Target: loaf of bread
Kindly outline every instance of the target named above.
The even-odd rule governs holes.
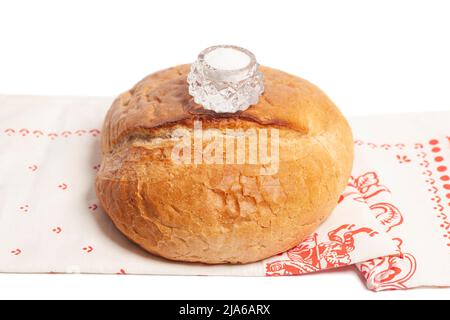
[[[102,163],[96,179],[96,191],[102,206],[119,230],[135,243],[151,253],[168,259],[211,264],[228,263],[247,263],[263,259],[285,251],[298,244],[325,220],[336,205],[350,175],[353,156],[353,139],[348,123],[339,110],[325,94],[312,84],[298,77],[266,67],[260,68],[264,78],[265,90],[258,103],[244,111],[230,114],[218,114],[197,105],[189,94],[186,80],[190,65],[182,65],[157,72],[145,78],[115,100],[106,116],[102,133]],[[203,132],[212,132],[216,135],[228,136],[227,130],[278,130],[278,162],[275,170],[267,170],[269,164],[224,162],[210,163],[192,160],[181,163],[173,160],[173,149],[180,141],[179,129],[193,134],[196,121],[201,123]]]

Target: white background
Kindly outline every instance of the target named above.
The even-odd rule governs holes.
[[[6,1],[0,1],[0,94],[15,94],[116,96],[149,73],[176,64],[192,62],[203,48],[216,44],[236,44],[247,48],[255,53],[260,63],[290,72],[318,84],[348,116],[382,113],[434,110],[450,110],[450,1],[304,1],[246,1],[242,0],[204,1]],[[224,299],[331,298],[450,298],[450,289],[418,289],[406,291],[372,293],[365,288],[356,273],[350,269],[337,272],[330,272],[299,277],[267,278],[119,276],[53,275],[0,275],[0,298],[220,298]]]

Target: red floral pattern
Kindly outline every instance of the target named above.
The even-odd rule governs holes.
[[[402,240],[398,238],[394,238],[398,243],[399,256],[390,256],[373,259],[359,265],[359,268],[362,274],[367,280],[368,288],[376,291],[381,290],[404,289],[408,288],[406,282],[412,278],[416,271],[417,265],[416,260],[412,254],[402,252],[401,248]]]
[[[361,234],[367,234],[371,237],[378,234],[369,228],[357,228],[352,224],[344,224],[328,233],[328,241],[318,242],[317,238],[318,234],[316,233],[308,237],[300,244],[287,252],[288,259],[274,261],[266,264],[266,276],[296,275],[349,265],[352,263],[350,254],[355,248],[355,236]]]
[[[54,140],[58,138],[78,137],[85,136],[97,137],[100,135],[101,131],[97,129],[88,129],[86,130],[82,129],[74,131],[50,132],[45,132],[41,130],[30,130],[26,128],[18,129],[8,128],[2,131],[8,136],[12,136],[17,135],[23,137],[35,137],[33,138],[47,137],[51,140]]]

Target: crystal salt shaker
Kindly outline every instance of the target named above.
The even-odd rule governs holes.
[[[196,103],[201,105],[206,109],[214,111],[218,113],[232,113],[245,110],[250,106],[257,103],[264,90],[263,77],[259,70],[259,66],[253,53],[243,48],[230,45],[220,45],[207,48],[198,55],[197,61],[192,64],[190,72],[188,76],[189,93],[194,99]]]

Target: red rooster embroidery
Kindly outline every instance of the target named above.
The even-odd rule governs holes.
[[[377,233],[368,228],[362,228],[354,229],[355,225],[345,224],[335,229],[328,233],[328,241],[318,243],[317,232],[307,238],[300,244],[286,253],[289,260],[281,260],[270,262],[266,265],[266,275],[270,276],[287,275],[297,275],[325,269],[339,267],[351,264],[351,259],[350,254],[355,248],[355,235],[365,233],[373,236]]]

